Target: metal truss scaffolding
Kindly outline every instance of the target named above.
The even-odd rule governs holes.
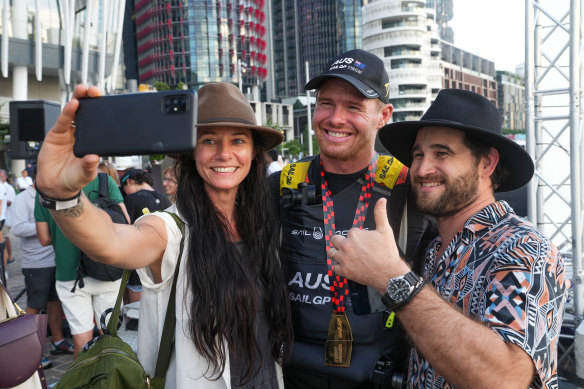
[[[536,167],[535,175],[528,188],[528,218],[549,236],[562,253],[567,265],[567,277],[573,282],[563,325],[571,328],[568,335],[562,334],[558,355],[560,363],[571,361],[573,369],[575,363],[573,355],[575,329],[581,321],[584,310],[584,286],[582,282],[582,248],[583,242],[582,229],[582,153],[583,149],[582,134],[582,71],[582,29],[580,21],[583,13],[581,0],[525,0],[525,48],[526,143],[528,152],[534,159]]]
[[[536,165],[536,171],[528,191],[528,216],[560,249],[568,264],[568,275],[574,283],[573,304],[574,313],[581,317],[584,310],[583,287],[581,278],[582,266],[582,204],[581,155],[582,151],[581,130],[581,50],[581,0],[526,0],[526,127],[527,148]],[[567,6],[562,9],[561,2]]]

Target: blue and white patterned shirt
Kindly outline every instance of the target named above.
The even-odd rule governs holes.
[[[441,258],[436,257],[442,242],[439,237],[434,240],[427,251],[424,277],[427,283],[433,285],[439,295],[459,308],[465,315],[485,323],[505,341],[518,345],[532,358],[536,372],[530,388],[557,388],[557,348],[566,299],[566,283],[564,262],[556,247],[532,225],[515,214],[506,202],[500,201],[487,206],[468,220],[463,228],[450,243]],[[410,359],[408,388],[455,388],[435,371],[422,354],[413,347]]]

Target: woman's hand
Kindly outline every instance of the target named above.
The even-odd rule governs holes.
[[[71,198],[96,177],[99,160],[99,156],[94,154],[87,155],[82,158],[78,158],[73,154],[74,136],[75,129],[74,125],[75,113],[79,105],[78,98],[89,97],[97,97],[101,95],[99,89],[94,86],[87,87],[79,84],[74,91],[73,97],[64,107],[54,126],[46,135],[38,156],[36,185],[42,193],[50,197],[58,199]]]

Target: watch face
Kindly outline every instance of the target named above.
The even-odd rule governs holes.
[[[399,303],[407,299],[411,291],[411,286],[405,279],[402,278],[393,280],[389,285],[388,284],[387,293],[391,299],[395,301],[395,303]]]

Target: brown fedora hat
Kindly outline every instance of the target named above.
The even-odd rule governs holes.
[[[197,128],[226,126],[227,127],[240,127],[252,130],[257,134],[263,146],[268,150],[278,146],[283,140],[283,134],[277,130],[272,128],[257,125],[255,114],[249,102],[240,90],[234,84],[222,82],[220,83],[209,83],[200,88],[198,92],[198,109]]]
[[[530,181],[534,173],[534,164],[532,159],[522,146],[502,135],[502,117],[493,103],[481,95],[470,91],[455,89],[443,89],[438,94],[435,100],[419,121],[407,121],[390,123],[381,128],[379,132],[379,139],[390,153],[407,166],[411,166],[412,160],[412,151],[418,130],[423,127],[439,126],[453,128],[461,130],[484,143],[498,150],[501,164],[508,169],[509,173],[496,191],[501,192],[514,190],[522,187]]]

